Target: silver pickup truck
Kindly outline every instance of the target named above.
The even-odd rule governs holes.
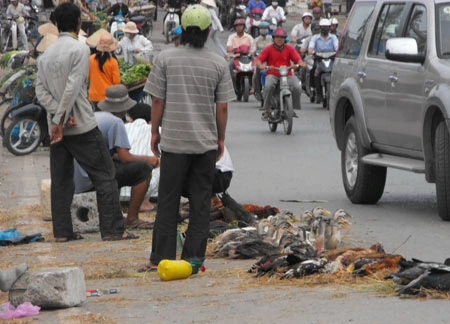
[[[334,63],[331,79],[330,108],[330,120],[337,146],[341,152],[341,166],[343,182],[347,196],[354,204],[375,204],[382,196],[385,184],[387,167],[396,168],[425,174],[425,180],[436,184],[438,214],[444,220],[450,220],[450,120],[450,0],[395,0],[356,0],[344,28],[338,53]]]

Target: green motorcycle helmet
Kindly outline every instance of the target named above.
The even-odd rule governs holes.
[[[181,20],[181,24],[184,30],[188,27],[198,27],[202,30],[207,29],[211,24],[211,19],[209,11],[205,7],[196,4],[188,7],[182,15]]]

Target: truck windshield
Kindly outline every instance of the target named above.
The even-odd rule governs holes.
[[[450,59],[450,38],[448,32],[450,29],[450,3],[445,3],[437,5],[436,25],[437,29],[436,37],[438,57]]]

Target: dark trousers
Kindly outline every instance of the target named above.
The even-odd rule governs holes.
[[[204,261],[209,229],[209,223],[210,201],[215,170],[217,151],[213,150],[202,154],[176,154],[162,151],[158,200],[158,210],[153,231],[151,263],[157,265],[162,259],[176,259],[176,251],[177,220],[179,216],[180,198],[184,187],[188,190],[190,212],[189,223],[183,248],[181,258],[185,260],[196,259]]]
[[[101,237],[120,234],[124,233],[124,222],[119,200],[119,193],[112,159],[99,129],[96,128],[84,134],[71,136],[64,136],[62,142],[50,146],[51,199],[53,229],[54,237],[71,237],[73,233],[73,228],[70,209],[74,192],[74,184],[73,180],[74,166],[74,157],[83,169],[87,172],[96,189],[99,215]]]

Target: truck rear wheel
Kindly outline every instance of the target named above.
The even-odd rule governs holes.
[[[435,155],[436,189],[438,213],[442,220],[449,221],[450,219],[450,176],[449,172],[450,166],[450,140],[449,133],[447,129],[445,121],[441,121],[436,129],[435,138]]]

